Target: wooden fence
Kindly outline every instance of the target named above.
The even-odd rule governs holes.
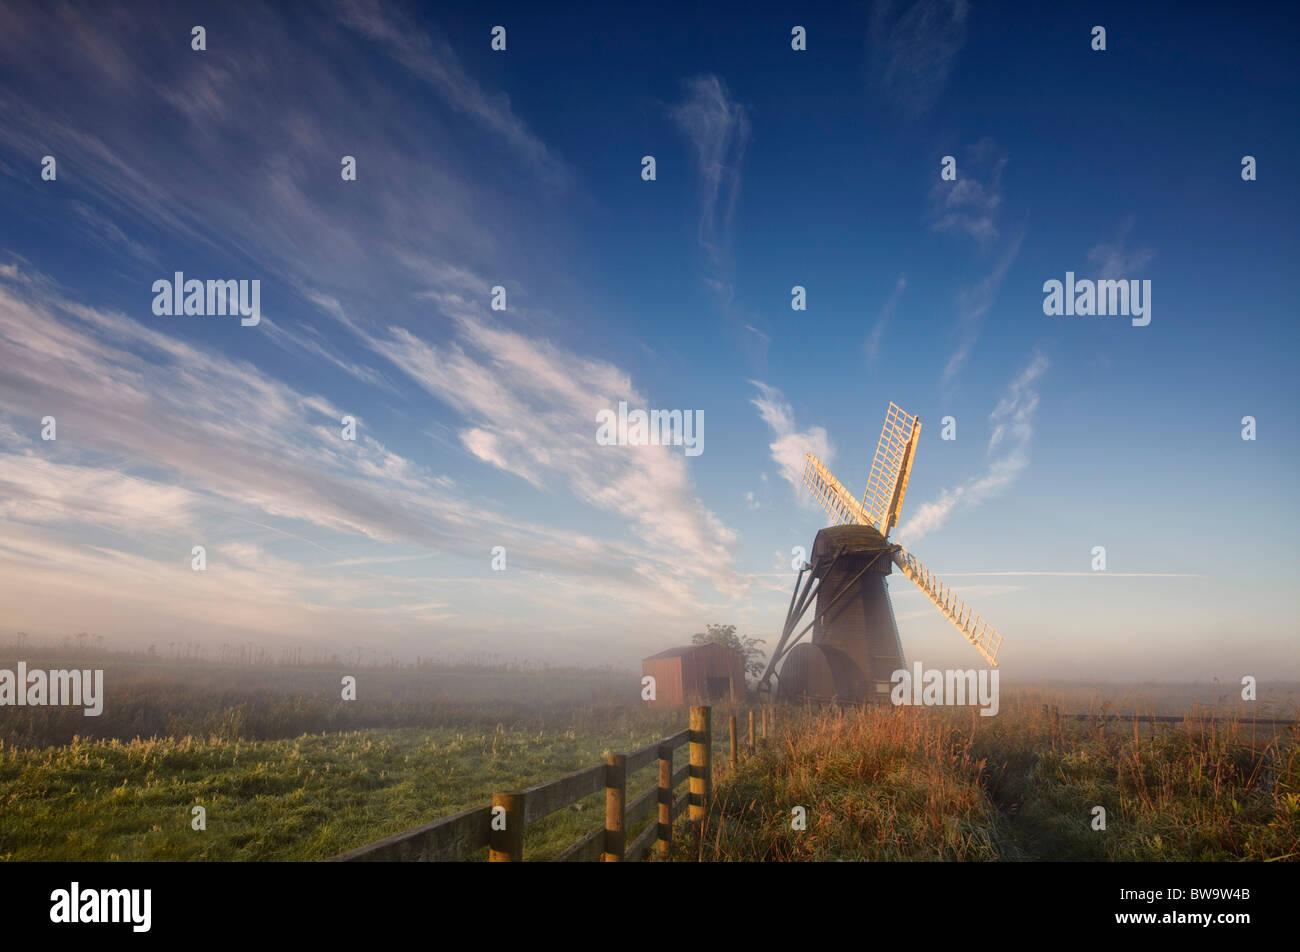
[[[522,861],[525,828],[604,789],[606,796],[605,826],[587,834],[556,857],[556,861],[639,861],[655,843],[659,859],[670,858],[674,823],[686,808],[692,823],[703,820],[713,793],[712,709],[705,705],[690,708],[689,728],[627,754],[607,753],[605,762],[523,790],[493,793],[491,804],[477,806],[330,858],[326,862],[403,861],[457,861],[476,850],[487,849],[492,862]],[[1054,706],[1043,705],[1059,731],[1062,720],[1175,724],[1190,720],[1236,720],[1260,725],[1297,727],[1297,720],[1278,718],[1226,718],[1173,715],[1086,713],[1064,713]],[[658,760],[658,784],[627,802],[627,778]],[[729,716],[729,764],[735,770],[744,739],[735,714]],[[777,707],[760,707],[762,739],[776,725]],[[747,747],[752,753],[757,745],[755,710],[748,711]],[[657,809],[657,815],[629,845],[625,834]],[[674,771],[674,752],[683,745],[689,745],[689,762]],[[689,788],[677,797],[673,792],[685,780]]]
[[[523,790],[493,793],[491,804],[475,807],[330,858],[327,862],[404,861],[456,861],[478,849],[488,849],[490,862],[522,861],[524,832],[528,826],[603,789],[607,797],[605,826],[588,834],[555,857],[557,861],[638,861],[655,840],[659,859],[669,859],[674,821],[689,806],[689,821],[702,821],[712,794],[712,727],[710,706],[691,707],[688,729],[626,754],[607,753],[605,762]],[[627,778],[658,760],[658,784],[627,802]],[[625,831],[647,817],[657,805],[657,817],[628,845]],[[738,745],[736,716],[730,716],[730,763],[736,764]],[[689,744],[689,763],[673,771],[674,752],[684,744]],[[749,747],[754,748],[754,712],[749,713]],[[674,789],[688,779],[688,789],[675,799]],[[768,715],[764,708],[763,737],[767,734]]]
[[[1300,722],[1294,719],[1238,714],[1215,715],[1198,713],[1169,715],[1106,713],[1101,712],[1075,713],[1060,712],[1058,707],[1043,705],[1043,711],[1049,714],[1057,724],[1062,719],[1096,723],[1117,722],[1180,725],[1186,723],[1233,723],[1279,727],[1291,727],[1300,726]]]

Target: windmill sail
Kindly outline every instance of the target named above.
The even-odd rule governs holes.
[[[897,517],[901,508],[921,427],[918,417],[908,414],[892,402],[889,406],[862,502],[870,523],[886,536],[897,523]]]
[[[981,654],[990,665],[997,666],[997,656],[1003,637],[968,606],[944,583],[938,579],[908,551],[900,547],[890,556],[902,573],[917,585],[959,631]]]
[[[826,468],[813,454],[807,452],[803,479],[815,498],[820,502],[830,517],[832,525],[854,524],[865,525],[875,525],[864,508]]]

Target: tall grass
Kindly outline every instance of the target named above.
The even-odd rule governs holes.
[[[720,781],[699,844],[683,844],[678,855],[725,861],[832,860],[1294,860],[1300,857],[1300,751],[1289,731],[1273,736],[1238,718],[1216,724],[1198,715],[1177,726],[1152,729],[1057,722],[1039,705],[1022,698],[995,717],[981,718],[972,711],[922,707],[792,713],[768,746]],[[1093,830],[1095,806],[1106,810],[1106,830]],[[795,806],[805,809],[806,830],[792,829]]]

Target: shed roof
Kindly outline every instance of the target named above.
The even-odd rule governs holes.
[[[669,648],[643,659],[644,661],[679,657],[702,650],[713,648],[740,654],[732,649],[712,643],[692,644]]]

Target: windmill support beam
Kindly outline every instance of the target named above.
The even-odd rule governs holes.
[[[817,573],[809,571],[812,567],[805,563],[796,580],[781,637],[758,684],[760,691],[768,686],[779,662],[788,651],[787,643],[791,632],[807,610]],[[801,595],[799,591],[800,583],[803,579],[805,572],[809,573]]]
[[[831,609],[847,591],[851,590],[853,585],[873,566],[880,556],[878,554],[870,563],[859,571],[847,585],[843,586],[826,607],[815,613],[813,620],[809,622],[790,644],[790,648],[799,642],[808,631],[819,621],[824,619]]]

